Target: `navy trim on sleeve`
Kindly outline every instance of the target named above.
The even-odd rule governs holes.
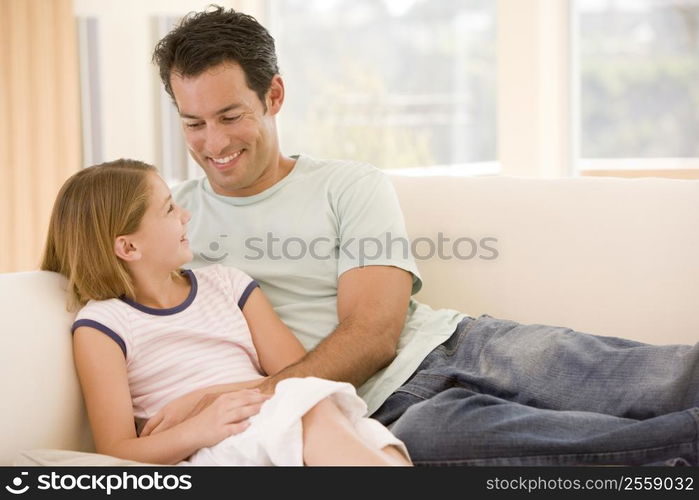
[[[259,284],[254,280],[248,284],[248,285],[241,296],[241,297],[238,302],[238,307],[242,310],[249,296],[255,288],[259,287]]]
[[[119,346],[123,352],[125,359],[127,352],[125,343],[121,337],[111,329],[96,321],[87,319],[81,319],[73,323],[71,330],[72,335],[78,327],[85,326],[93,328],[98,330],[105,334],[115,341]]]

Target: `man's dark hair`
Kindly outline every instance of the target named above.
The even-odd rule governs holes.
[[[168,94],[175,100],[170,81],[172,71],[183,77],[198,76],[208,69],[227,61],[236,62],[243,69],[248,87],[257,94],[266,110],[265,97],[271,85],[272,78],[279,73],[274,40],[267,30],[252,16],[213,5],[213,10],[188,13],[177,26],[158,42],[154,50],[153,60],[158,66],[161,79]]]

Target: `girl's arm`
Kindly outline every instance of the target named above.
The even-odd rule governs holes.
[[[303,358],[306,352],[303,346],[290,329],[284,324],[276,313],[261,289],[257,287],[250,294],[242,310],[249,327],[261,366],[268,375],[272,375]]]
[[[126,363],[122,352],[115,342],[98,330],[88,327],[80,327],[75,330],[73,341],[74,358],[86,405],[97,453],[114,456],[146,463],[173,464],[185,459],[201,447],[213,445],[228,436],[243,430],[247,424],[239,423],[240,402],[232,398],[223,398],[196,416],[155,435],[141,438],[136,436],[131,398],[128,385]]]
[[[247,299],[242,311],[250,330],[252,339],[262,368],[269,376],[302,358],[305,354],[305,349],[292,332],[280,319],[259,287],[253,290]],[[262,403],[269,398],[269,394],[251,394],[240,389],[259,387],[268,377],[262,377],[258,379],[241,382],[215,385],[197,390],[175,399],[150,418],[145,424],[141,432],[141,436],[156,435],[181,422],[185,422],[190,418],[197,415],[214,402],[223,394],[234,394],[239,391],[239,397],[247,397],[247,406],[241,409],[241,415],[251,416],[257,413]]]

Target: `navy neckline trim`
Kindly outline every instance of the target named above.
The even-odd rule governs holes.
[[[196,297],[198,288],[197,280],[192,270],[184,269],[180,271],[182,275],[188,277],[191,286],[189,295],[187,297],[180,305],[170,308],[160,309],[162,308],[153,308],[139,303],[125,296],[120,297],[121,300],[131,306],[138,310],[148,314],[162,316],[172,315],[183,311],[188,307],[189,307]]]

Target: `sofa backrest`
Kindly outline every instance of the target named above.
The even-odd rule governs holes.
[[[425,287],[416,298],[435,307],[450,307],[473,315],[484,314],[526,322],[557,324],[598,334],[623,336],[653,343],[695,343],[699,337],[699,181],[587,179],[545,180],[502,178],[409,177],[392,175],[413,242]],[[54,272],[0,273],[0,392],[7,404],[0,421],[0,464],[11,464],[20,449],[57,448],[87,451],[94,450],[73,363],[69,329],[74,316],[65,309],[65,280]],[[439,232],[442,236],[441,257],[439,250]]]
[[[424,282],[423,289],[415,298],[432,306],[453,308],[475,316],[483,313],[520,322],[559,325],[601,335],[625,337],[656,344],[683,343],[695,344],[699,338],[699,181],[660,179],[573,178],[567,179],[537,179],[494,177],[461,177],[392,175]],[[475,240],[476,248],[466,239],[457,243],[457,254],[468,259],[457,259],[452,247],[459,237]],[[443,243],[442,258],[437,250],[440,233],[451,241]],[[426,237],[436,246],[432,253],[427,240],[417,240]]]

